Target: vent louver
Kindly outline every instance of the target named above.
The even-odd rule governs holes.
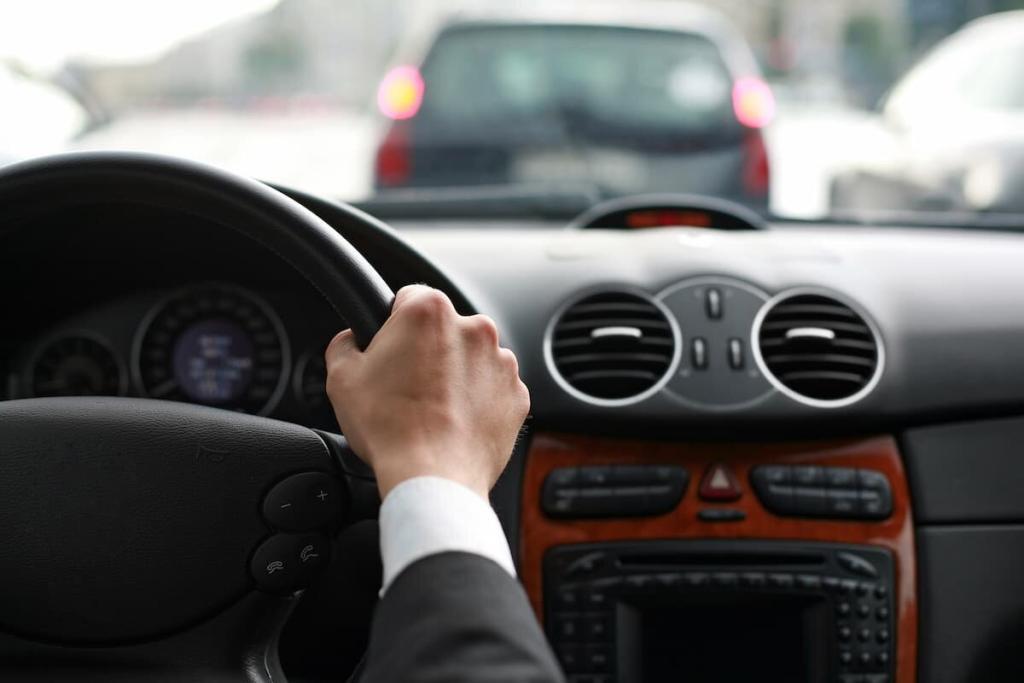
[[[777,298],[764,313],[756,335],[762,362],[771,377],[798,400],[823,406],[845,405],[860,398],[870,390],[881,367],[881,344],[870,324],[854,309],[832,297],[820,294],[802,293]]]
[[[553,323],[548,342],[553,371],[584,399],[594,399],[598,402],[622,403],[638,400],[661,383],[670,370],[677,351],[677,339],[672,325],[664,312],[648,298],[627,292],[603,292],[579,300],[564,310]]]

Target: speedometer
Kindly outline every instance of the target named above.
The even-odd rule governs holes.
[[[222,285],[183,290],[159,304],[145,319],[136,338],[133,353],[133,370],[141,392],[147,397],[196,403],[265,415],[274,408],[285,388],[289,361],[288,343],[283,327],[273,310],[255,295],[239,288]]]
[[[39,351],[31,365],[31,394],[37,397],[60,396],[90,396],[97,395],[114,396],[123,395],[127,384],[122,366],[108,345],[90,334],[76,333],[51,340]]]

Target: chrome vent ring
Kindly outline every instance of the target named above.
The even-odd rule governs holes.
[[[681,350],[681,340],[677,322],[664,306],[647,294],[633,291],[609,289],[590,293],[567,303],[551,320],[545,338],[545,356],[550,372],[563,389],[581,400],[598,405],[619,406],[638,402],[654,394],[665,385],[678,364]]]
[[[752,345],[758,366],[772,384],[780,391],[796,401],[816,407],[831,408],[847,406],[860,400],[873,390],[880,378],[884,361],[884,349],[877,327],[857,306],[833,293],[814,289],[797,289],[783,292],[767,302],[758,315],[753,326]]]

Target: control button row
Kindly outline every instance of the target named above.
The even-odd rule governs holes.
[[[553,598],[556,609],[567,611],[581,611],[600,608],[610,602],[610,594],[635,594],[647,592],[663,592],[665,588],[733,587],[797,589],[818,592],[827,591],[850,597],[837,603],[840,616],[851,616],[861,603],[854,598],[858,583],[814,574],[780,572],[686,571],[651,574],[632,574],[620,577],[610,577],[582,584],[564,584],[555,591]],[[868,605],[868,616],[876,608]]]
[[[335,478],[325,472],[304,472],[289,476],[278,483],[268,492],[263,501],[262,509],[264,518],[273,527],[287,531],[308,531],[329,527],[337,521],[341,513],[341,499],[340,488]]]
[[[839,677],[839,683],[890,683],[891,680],[889,674],[844,674]]]
[[[607,646],[588,646],[566,645],[557,649],[558,657],[563,669],[567,673],[608,673],[611,669],[611,648]]]
[[[709,366],[709,345],[705,337],[694,337],[690,343],[690,363],[695,370],[706,370]],[[745,353],[743,340],[737,337],[732,337],[727,340],[726,351],[726,360],[728,367],[734,370],[742,370],[745,366]]]
[[[878,595],[878,586],[837,579],[836,577],[780,572],[686,571],[651,574],[631,574],[624,577],[611,577],[581,584],[564,584],[556,590],[553,596],[554,608],[563,611],[582,611],[602,609],[611,602],[612,595],[625,594],[630,595],[663,593],[667,589],[681,590],[710,587],[729,588],[771,588],[817,592],[830,592],[837,595],[836,611],[839,618],[873,619],[887,627],[890,611],[887,604],[872,604],[858,598],[860,588],[866,587],[868,591],[862,595]]]
[[[873,631],[867,627],[858,628],[855,633],[853,628],[846,624],[841,624],[837,629],[837,636],[841,642],[848,642],[852,640],[855,634],[859,642],[866,643],[876,641],[881,644],[887,643],[890,639],[890,633],[888,629],[884,627],[877,631]]]
[[[610,638],[612,630],[611,616],[607,614],[583,614],[579,615],[572,614],[556,616],[551,632],[553,639],[559,642],[573,642],[580,641],[587,642],[602,641]]]
[[[326,566],[329,556],[329,542],[324,534],[316,533],[294,534],[278,533],[264,540],[254,553],[250,563],[250,574],[259,588],[269,592],[288,592],[308,586],[320,571]]]
[[[763,465],[754,468],[755,483],[761,481],[766,484],[810,486],[820,486],[828,488],[856,488],[870,490],[889,490],[889,482],[884,473],[869,469],[810,465]]]
[[[688,472],[682,467],[672,465],[616,466],[589,466],[554,469],[546,478],[542,495],[542,508],[549,515],[555,517],[581,517],[585,516],[604,517],[653,515],[667,512],[676,507],[682,498],[689,480]]]
[[[864,649],[857,651],[843,648],[839,653],[839,663],[845,669],[849,669],[865,671],[887,671],[892,658],[886,649],[878,651],[870,649]],[[866,680],[871,681],[874,680],[868,675]],[[842,677],[841,681],[848,680]]]
[[[751,479],[759,498],[769,510],[783,515],[870,519],[884,519],[892,514],[892,494],[889,482],[884,474],[873,470],[833,467],[811,466],[769,465],[752,468]]]

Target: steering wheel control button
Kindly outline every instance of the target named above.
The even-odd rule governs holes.
[[[727,466],[722,463],[715,463],[710,466],[705,474],[700,487],[699,494],[702,499],[710,501],[732,501],[737,499],[741,496],[742,492],[737,482]]]
[[[287,531],[306,531],[328,527],[338,519],[340,514],[340,489],[333,476],[322,472],[305,472],[292,475],[276,484],[265,497],[263,505],[263,515],[267,522],[275,528]]]
[[[325,535],[317,534],[285,534],[281,533],[267,538],[257,549],[253,555],[250,566],[250,573],[259,588],[269,592],[285,592],[302,588],[309,584],[326,564],[329,556],[329,544]]]
[[[690,476],[683,467],[675,465],[614,465],[610,466],[586,466],[574,468],[555,468],[546,477],[542,493],[542,508],[548,516],[559,518],[590,517],[622,517],[655,515],[667,513],[676,507],[684,495]]]
[[[330,546],[327,537],[321,534],[311,533],[299,536],[296,540],[294,559],[298,568],[298,582],[300,586],[308,586],[328,563]]]
[[[271,592],[283,592],[293,589],[298,585],[299,575],[299,568],[295,551],[295,537],[291,535],[277,534],[265,540],[257,549],[252,558],[250,570],[252,576],[259,588]]]
[[[884,473],[872,470],[841,467],[813,466],[762,465],[751,469],[751,481],[760,500],[767,509],[779,515],[834,518],[841,519],[884,519],[892,515],[892,495],[890,483]]]

